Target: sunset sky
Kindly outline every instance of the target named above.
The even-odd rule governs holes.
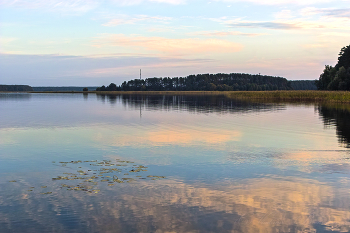
[[[200,0],[11,0],[0,0],[0,84],[26,84],[34,86],[71,86],[102,86],[113,82],[119,85],[122,81],[137,78],[142,68],[143,78],[154,77],[175,77],[201,73],[244,73],[261,74],[285,77],[290,80],[309,79],[317,79],[326,64],[335,65],[341,48],[350,44],[350,0],[212,0],[208,1]]]

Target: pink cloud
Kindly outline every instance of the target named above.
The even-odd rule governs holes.
[[[99,47],[109,45],[135,48],[158,52],[171,55],[199,54],[208,53],[231,53],[240,51],[243,47],[243,45],[226,40],[216,39],[200,39],[196,38],[176,39],[172,39],[161,37],[130,36],[128,36],[121,34],[115,34],[111,35],[107,35],[100,39],[94,41],[94,46]]]
[[[199,32],[193,33],[193,35],[208,36],[217,36],[221,37],[228,36],[247,36],[252,37],[257,36],[266,35],[266,33],[247,33],[236,31],[201,31],[203,32]]]

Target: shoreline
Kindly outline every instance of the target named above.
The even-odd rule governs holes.
[[[329,102],[346,103],[350,103],[350,91],[317,91],[319,90],[305,91],[301,90],[296,91],[290,90],[292,91],[38,91],[16,92],[0,92],[1,93],[42,93],[47,94],[51,93],[70,94],[86,94],[109,95],[208,95],[225,96],[232,99],[253,100],[262,100],[285,101],[294,101],[317,102]]]

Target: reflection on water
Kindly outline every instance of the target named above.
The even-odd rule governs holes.
[[[348,148],[350,145],[350,114],[349,109],[343,108],[336,108],[331,106],[329,107],[323,106],[319,106],[318,109],[319,113],[323,120],[325,125],[328,126],[336,126],[337,133],[339,140],[340,143],[345,144]]]
[[[349,113],[344,106],[251,103],[227,99],[217,96],[122,96],[42,94],[4,96],[0,95],[0,232],[255,232],[350,232],[350,153],[342,144],[349,144],[347,121]]]
[[[33,96],[31,94],[25,93],[0,93],[0,101],[9,101],[14,100],[12,101],[27,100],[31,100],[29,99]]]
[[[120,100],[125,107],[130,107],[136,109],[143,107],[148,110],[170,110],[168,111],[181,110],[205,113],[214,112],[218,112],[222,113],[227,112],[236,112],[259,111],[263,111],[283,109],[284,105],[264,103],[254,103],[246,101],[237,100],[225,98],[224,96],[211,95],[181,95],[183,96],[161,95],[97,95],[97,98],[104,102],[107,100],[110,104],[115,104]]]

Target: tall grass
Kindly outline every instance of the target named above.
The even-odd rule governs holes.
[[[65,92],[59,91],[51,91],[49,92],[29,92],[32,93],[94,93],[102,95],[223,95],[229,98],[238,99],[264,100],[275,101],[287,101],[320,102],[331,102],[346,103],[350,103],[350,92],[344,91],[226,91],[222,92],[218,91],[108,91],[100,92],[102,91],[75,92],[69,91]]]
[[[268,100],[291,101],[301,101],[324,102],[333,102],[350,103],[350,92],[342,91],[254,91],[244,92],[238,91],[240,92],[228,92],[224,94],[229,98],[242,99],[253,99]]]

